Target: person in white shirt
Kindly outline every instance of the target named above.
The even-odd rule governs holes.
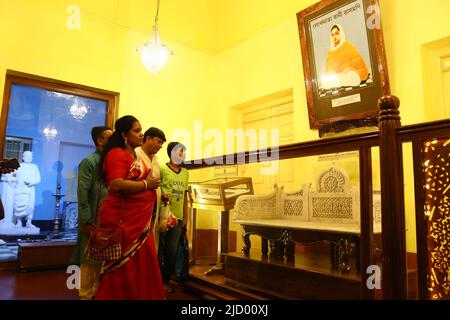
[[[136,148],[135,151],[137,157],[144,161],[145,165],[148,167],[151,172],[152,177],[155,179],[160,180],[160,167],[158,163],[156,154],[162,147],[166,139],[165,135],[163,131],[155,127],[151,127],[144,133],[143,142],[142,146]],[[155,242],[155,247],[158,251],[159,241],[159,223],[160,201],[167,201],[166,198],[161,199],[161,191],[159,187],[156,189],[157,195],[156,203],[154,206],[154,210],[152,220],[152,229]]]

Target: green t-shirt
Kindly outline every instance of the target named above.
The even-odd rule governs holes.
[[[181,167],[181,171],[177,173],[170,168],[166,163],[165,165],[161,167],[160,174],[161,183],[160,185],[162,193],[167,194],[170,199],[170,207],[171,211],[178,219],[183,220],[183,213],[184,197],[185,191],[188,191],[188,184],[189,174],[187,169]],[[165,206],[161,200],[161,207]]]

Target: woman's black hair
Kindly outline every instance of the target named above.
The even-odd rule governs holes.
[[[333,25],[331,29],[330,28],[330,32],[334,31],[332,30],[336,28],[339,32],[340,30],[340,29],[338,25]]]
[[[120,118],[115,122],[113,134],[109,137],[108,142],[103,151],[101,164],[100,167],[100,171],[103,172],[103,163],[106,156],[109,151],[114,148],[118,147],[124,149],[125,147],[125,141],[123,137],[123,133],[128,133],[133,127],[134,123],[138,121],[133,115],[127,115]]]

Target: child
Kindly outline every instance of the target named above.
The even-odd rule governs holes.
[[[185,146],[177,142],[172,142],[168,144],[167,151],[170,161],[161,167],[160,175],[161,181],[160,185],[162,194],[168,196],[169,200],[168,204],[161,203],[161,212],[166,211],[170,208],[170,213],[176,217],[178,223],[172,219],[164,219],[168,226],[161,226],[158,256],[163,280],[166,290],[169,291],[168,284],[175,268],[177,247],[183,228],[186,228],[187,220],[187,212],[186,208],[187,202],[188,180],[189,176],[188,171],[180,166],[185,158]]]

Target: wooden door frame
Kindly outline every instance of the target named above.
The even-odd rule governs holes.
[[[444,38],[422,46],[422,63],[424,98],[425,106],[429,105],[433,107],[434,112],[430,114],[425,111],[425,118],[429,121],[441,120],[446,118],[444,112],[445,112],[444,89],[441,84],[443,83],[443,78],[442,74],[444,70],[441,64],[442,59],[447,59],[450,55],[450,37]]]

